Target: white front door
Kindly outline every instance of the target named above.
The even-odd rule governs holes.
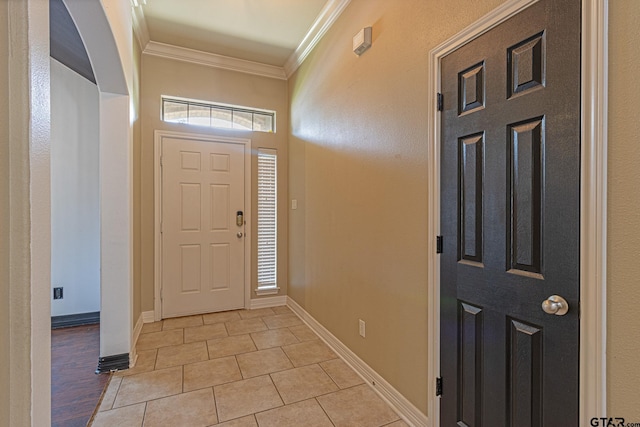
[[[171,137],[162,140],[162,318],[234,309],[244,307],[245,234],[244,213],[245,145],[235,143],[200,141],[189,138]]]

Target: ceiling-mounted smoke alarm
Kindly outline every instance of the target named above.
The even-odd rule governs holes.
[[[355,54],[359,56],[367,50],[371,46],[372,38],[372,27],[365,27],[354,36],[353,41],[353,50]]]

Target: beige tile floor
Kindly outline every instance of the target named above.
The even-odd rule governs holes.
[[[114,374],[91,426],[97,427],[108,426],[175,426],[266,427],[381,426],[398,427],[407,426],[392,409],[379,398],[373,390],[328,347],[287,306],[254,310],[241,310],[170,319],[145,325],[137,343],[138,359],[134,368]]]

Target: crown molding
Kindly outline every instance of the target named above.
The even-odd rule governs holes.
[[[330,28],[349,4],[351,0],[328,0],[318,16],[310,28],[305,37],[296,49],[293,54],[289,57],[284,66],[284,70],[288,79],[300,66]]]
[[[133,19],[134,33],[143,52],[145,54],[222,69],[262,76],[282,80],[286,80],[296,71],[349,4],[351,0],[328,0],[302,41],[286,62],[284,67],[280,67],[181,47],[157,42],[151,41],[142,6],[133,8]]]
[[[143,54],[151,55],[201,65],[228,70],[261,76],[283,80],[288,79],[283,68],[271,65],[229,57],[167,44],[150,41],[144,49]]]
[[[134,33],[135,36],[141,49],[144,50],[150,41],[150,37],[148,28],[142,7],[132,7],[132,21]]]

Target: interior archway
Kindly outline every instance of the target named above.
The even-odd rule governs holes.
[[[131,47],[131,30],[122,40],[122,34],[114,34],[107,11],[111,14],[116,14],[121,28],[131,28],[131,11],[126,2],[115,0],[102,2],[98,0],[63,0],[82,38],[92,66],[99,92],[100,126],[99,136],[100,176],[100,254],[101,310],[100,357],[99,370],[106,370],[129,366],[133,326],[132,301],[132,163],[130,109],[130,95],[131,68],[127,60]]]

